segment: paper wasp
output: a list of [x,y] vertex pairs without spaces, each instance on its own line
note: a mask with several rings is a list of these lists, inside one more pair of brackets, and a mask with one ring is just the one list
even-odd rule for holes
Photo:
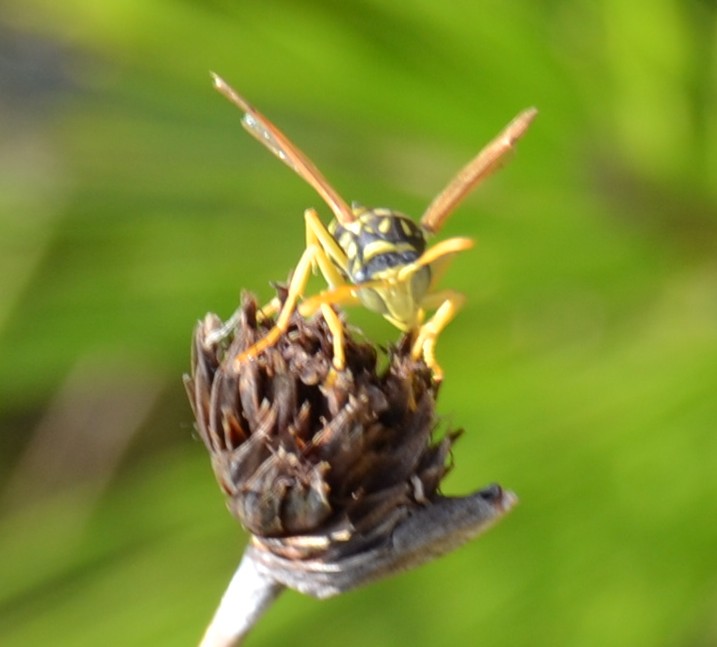
[[[215,88],[244,112],[242,123],[245,129],[316,190],[332,211],[336,219],[326,228],[313,208],[305,210],[306,248],[293,273],[286,300],[269,308],[278,314],[275,325],[265,336],[237,357],[238,361],[248,360],[275,344],[288,328],[291,316],[297,307],[301,316],[310,316],[320,310],[333,334],[333,364],[338,371],[344,369],[343,327],[332,305],[360,303],[383,316],[400,330],[415,333],[411,352],[416,359],[422,358],[432,370],[436,380],[441,380],[442,372],[435,358],[435,344],[440,333],[453,318],[464,302],[464,296],[452,290],[435,291],[434,286],[448,260],[455,254],[473,247],[472,239],[459,237],[448,239],[427,248],[426,236],[437,232],[462,199],[485,178],[499,168],[504,159],[527,129],[538,112],[534,107],[523,111],[492,141],[460,171],[426,209],[418,224],[405,215],[390,209],[349,206],[314,165],[284,134],[217,75],[212,74]],[[330,287],[326,290],[301,302],[311,273],[318,268]],[[424,322],[426,310],[434,311],[433,316]]]

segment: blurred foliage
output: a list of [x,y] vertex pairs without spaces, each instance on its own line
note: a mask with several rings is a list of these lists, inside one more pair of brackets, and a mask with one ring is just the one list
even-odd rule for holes
[[[521,108],[535,104],[542,111],[511,164],[472,196],[445,227],[445,235],[473,235],[480,244],[455,262],[445,281],[468,294],[468,305],[442,338],[437,352],[447,374],[439,405],[449,423],[466,428],[445,491],[458,494],[495,480],[519,492],[523,504],[480,542],[419,571],[322,603],[286,593],[247,642],[258,645],[646,645],[717,645],[717,107],[717,6],[713,0],[449,2],[364,0],[295,2],[8,0],[0,15],[0,246],[0,643],[5,647],[52,645],[192,645],[198,639],[240,557],[244,536],[224,508],[181,390],[193,323],[207,311],[231,315],[243,288],[269,297],[269,281],[284,279],[302,250],[302,209],[320,202],[305,185],[242,132],[237,111],[210,89],[209,69],[222,74],[292,136],[347,198],[418,214],[444,182]],[[349,317],[374,338],[389,342],[396,332],[370,314],[353,310]]]

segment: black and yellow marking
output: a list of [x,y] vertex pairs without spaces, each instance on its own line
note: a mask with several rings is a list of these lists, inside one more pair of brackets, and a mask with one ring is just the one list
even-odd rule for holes
[[389,271],[414,262],[423,254],[426,248],[426,239],[420,226],[407,216],[399,212],[383,208],[369,209],[353,206],[356,218],[353,222],[342,224],[335,220],[329,227],[329,231],[346,255],[348,278],[357,285],[375,279]]

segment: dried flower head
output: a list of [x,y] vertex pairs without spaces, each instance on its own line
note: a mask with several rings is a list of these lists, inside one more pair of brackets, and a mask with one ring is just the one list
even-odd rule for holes
[[[333,366],[331,331],[321,315],[306,320],[295,312],[288,328],[277,343],[250,360],[240,361],[236,358],[273,327],[273,319],[258,317],[255,298],[245,295],[240,310],[226,323],[209,313],[195,330],[191,374],[184,379],[201,438],[209,451],[215,475],[228,500],[229,508],[252,536],[244,558],[201,645],[235,645],[284,586],[323,598],[428,561],[476,536],[513,507],[515,496],[494,484],[467,496],[447,498],[439,494],[439,484],[449,469],[451,449],[459,433],[450,432],[435,440],[437,385],[424,361],[411,358],[409,338],[390,349],[383,363],[374,345],[356,338],[344,325],[346,370],[337,371]],[[279,289],[280,300],[287,294]]]
[[[384,535],[413,509],[435,497],[440,480],[446,474],[449,452],[457,434],[452,433],[435,442],[430,439],[436,426],[435,401],[437,388],[426,365],[411,358],[406,342],[389,352],[387,368],[379,371],[376,348],[346,332],[346,370],[338,372],[332,366],[332,345],[328,327],[321,316],[307,320],[295,314],[287,335],[252,361],[238,362],[234,359],[272,326],[271,320],[258,321],[255,299],[246,296],[237,317],[226,327],[214,314],[207,315],[195,331],[192,375],[185,380],[200,434],[210,453],[215,474],[229,501],[230,509],[252,535],[269,540],[273,551],[285,554],[315,554],[336,549],[354,551]],[[291,540],[298,535],[313,535],[313,542]]]

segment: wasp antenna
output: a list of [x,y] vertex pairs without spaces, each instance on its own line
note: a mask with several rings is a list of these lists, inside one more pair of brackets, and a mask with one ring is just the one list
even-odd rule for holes
[[213,72],[210,72],[214,88],[232,103],[236,105],[241,110],[246,113],[256,113],[255,109],[242,97],[225,81],[220,76]]
[[531,107],[526,109],[516,116],[508,125],[505,129],[503,134],[508,139],[508,145],[512,147],[523,135],[536,117],[538,113],[538,109],[535,107]]
[[514,150],[516,142],[523,136],[539,111],[532,107],[521,112],[487,145],[465,166],[458,173],[437,197],[433,200],[424,213],[421,219],[421,225],[426,232],[433,233],[437,232],[460,202],[479,184],[502,165],[510,153]]
[[224,88],[228,88],[228,84],[216,73],[211,70],[209,73],[213,83],[214,88],[218,90],[223,92]]
[[214,88],[243,112],[242,123],[243,127],[256,139],[316,190],[331,209],[337,219],[343,223],[351,222],[356,219],[351,209],[310,160],[272,122],[257,110],[218,75],[214,72],[210,72]]

